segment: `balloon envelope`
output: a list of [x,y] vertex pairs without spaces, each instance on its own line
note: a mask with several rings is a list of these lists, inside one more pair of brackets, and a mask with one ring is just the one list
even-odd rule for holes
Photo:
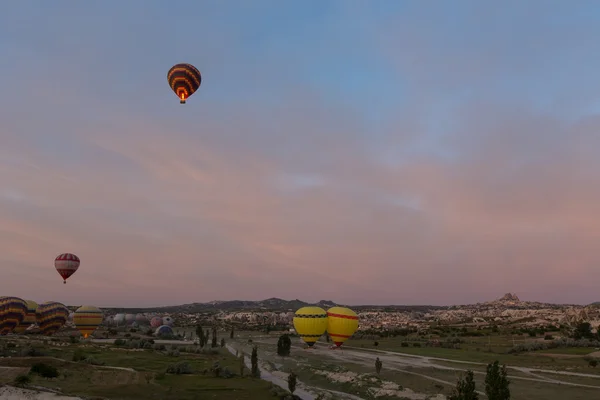
[[162,326],[162,321],[164,320],[160,317],[153,317],[150,323],[152,328],[157,328],[161,326]]
[[84,337],[84,338],[88,338],[101,324],[103,320],[103,312],[98,308],[94,306],[83,306],[75,311],[74,322],[76,327]]
[[27,304],[24,299],[10,296],[2,296],[0,299],[0,335],[5,335],[12,332],[25,318],[27,313]]
[[36,321],[41,333],[49,336],[57,332],[67,321],[69,315],[69,311],[67,307],[61,303],[55,302],[47,302],[39,305],[36,311]]
[[156,329],[155,334],[157,336],[169,335],[173,335],[173,331],[171,327],[166,325],[163,325]]
[[66,285],[66,280],[76,272],[80,265],[80,261],[79,257],[73,254],[69,253],[63,253],[56,257],[54,264],[56,269],[59,274],[63,279],[63,280]]
[[167,79],[170,86],[180,100],[180,104],[185,104],[187,99],[197,91],[201,84],[201,80],[202,80],[200,71],[191,64],[183,63],[174,65],[168,72]]
[[21,323],[15,328],[13,332],[17,333],[21,333],[25,332],[28,328],[36,323],[36,318],[35,313],[38,305],[35,301],[29,300],[25,300],[27,305],[27,312],[25,317]]
[[336,346],[340,346],[354,334],[358,328],[359,323],[357,314],[349,308],[343,307],[333,307],[327,310],[328,320],[327,332]]
[[296,311],[293,320],[293,324],[296,331],[302,339],[308,346],[312,347],[315,343],[325,332],[328,326],[327,313],[325,310],[319,307],[302,307]]
[[162,318],[163,324],[163,325],[172,326],[173,326],[174,322],[173,318],[167,316]]

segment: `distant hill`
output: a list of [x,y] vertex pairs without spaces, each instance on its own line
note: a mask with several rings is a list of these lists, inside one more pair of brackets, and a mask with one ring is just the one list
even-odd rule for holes
[[[330,300],[321,300],[316,303],[309,303],[298,299],[292,300],[287,300],[276,298],[270,298],[265,300],[257,301],[232,300],[230,301],[213,301],[205,303],[195,303],[172,306],[144,308],[109,308],[118,312],[126,312],[133,313],[154,311],[167,313],[184,312],[194,313],[216,311],[280,311],[282,312],[293,311],[305,306],[317,306],[326,309],[340,305]],[[425,312],[429,310],[442,309],[448,308],[443,306],[418,305],[412,306],[399,306],[395,305],[381,306],[359,305],[361,306],[349,306],[355,310],[406,311],[414,311]]]

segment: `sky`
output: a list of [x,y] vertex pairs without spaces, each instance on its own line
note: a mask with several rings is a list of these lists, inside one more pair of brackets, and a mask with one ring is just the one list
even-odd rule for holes
[[[600,25],[600,5],[590,1],[405,1],[313,0],[290,2],[258,0],[252,2],[181,0],[176,4],[157,0],[87,2],[33,1],[5,3],[0,19],[0,294],[35,300],[94,305],[140,307],[235,299],[258,300],[273,297],[311,301],[325,299],[344,304],[463,304],[488,301],[513,291],[523,300],[585,304],[600,300]],[[165,76],[171,65],[182,62],[194,64],[203,74],[202,87],[182,106],[169,87]],[[52,265],[55,256],[70,251],[82,258],[80,269],[64,284]]]

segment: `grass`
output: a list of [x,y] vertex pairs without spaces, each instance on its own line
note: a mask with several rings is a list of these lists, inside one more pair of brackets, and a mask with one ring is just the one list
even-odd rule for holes
[[[582,358],[554,358],[545,354],[562,354],[585,355],[595,350],[590,348],[559,348],[550,350],[517,354],[507,354],[508,349],[513,346],[511,336],[492,336],[488,338],[464,338],[468,342],[461,344],[461,349],[451,349],[436,347],[402,347],[402,342],[408,342],[407,338],[401,337],[380,339],[377,347],[373,346],[373,341],[350,339],[345,345],[361,349],[391,351],[404,354],[447,359],[477,363],[488,363],[498,360],[505,365],[558,370],[569,370],[575,372],[596,373],[587,371],[587,362]],[[488,345],[490,341],[492,343],[490,352]],[[455,367],[460,367],[455,363]]]
[[[202,399],[224,399],[254,400],[273,398],[274,392],[270,383],[248,377],[216,378],[209,372],[203,375],[202,371],[210,369],[215,361],[219,361],[221,367],[229,367],[230,371],[237,372],[237,360],[223,349],[216,355],[182,353],[180,357],[170,357],[161,353],[149,350],[141,351],[126,351],[105,346],[86,347],[76,345],[72,345],[59,349],[44,349],[51,357],[36,357],[30,358],[16,357],[0,359],[0,365],[14,367],[9,369],[0,368],[0,383],[10,383],[18,375],[28,371],[28,367],[39,361],[53,365],[59,369],[61,376],[54,380],[47,380],[34,375],[32,384],[52,388],[58,388],[66,394],[84,396],[99,396],[114,399],[132,400],[141,398],[166,400],[173,399],[189,400]],[[136,371],[131,371],[98,367],[71,361],[73,353],[79,348],[86,354],[113,367],[132,368]],[[167,375],[163,374],[167,366],[184,360],[191,365],[196,373],[192,375]]]
[[598,351],[593,348],[584,348],[586,347],[581,348],[577,347],[578,348],[558,348],[543,350],[536,351],[535,353],[550,354],[555,354],[576,355],[586,355]]

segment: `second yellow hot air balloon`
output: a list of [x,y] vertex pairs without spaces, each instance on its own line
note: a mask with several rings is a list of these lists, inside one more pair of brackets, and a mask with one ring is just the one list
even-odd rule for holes
[[339,347],[353,335],[358,328],[359,323],[357,314],[349,308],[343,307],[333,307],[327,310],[327,318],[328,322],[327,327],[327,332],[337,347]]
[[84,337],[84,338],[88,338],[98,327],[103,321],[103,312],[98,308],[94,306],[83,306],[75,311],[74,318],[74,323],[76,327]]
[[315,343],[325,332],[327,328],[327,314],[325,310],[319,307],[302,307],[296,311],[293,321],[294,327],[297,332],[305,343],[311,348]]

